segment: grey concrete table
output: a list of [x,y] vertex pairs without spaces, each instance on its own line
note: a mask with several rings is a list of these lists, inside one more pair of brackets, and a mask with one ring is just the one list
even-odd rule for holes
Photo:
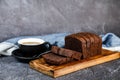
[[106,63],[102,64],[92,67],[77,71],[67,75],[60,77],[59,77],[55,79],[41,73],[34,70],[30,68],[28,64],[23,63],[16,61],[17,60],[13,57],[2,57],[4,56],[0,57],[0,80],[120,80],[120,59],[116,60]]

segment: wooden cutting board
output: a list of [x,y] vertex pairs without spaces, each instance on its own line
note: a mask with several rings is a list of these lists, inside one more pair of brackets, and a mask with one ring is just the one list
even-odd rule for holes
[[66,74],[71,73],[78,70],[90,67],[96,65],[110,61],[120,58],[120,52],[114,52],[106,50],[104,50],[103,48],[102,53],[103,54],[95,56],[88,59],[80,60],[82,61],[75,61],[65,64],[57,66],[53,65],[50,65],[45,62],[43,58],[41,58],[34,60],[29,63],[31,68],[32,68],[42,73],[46,74],[55,78]]

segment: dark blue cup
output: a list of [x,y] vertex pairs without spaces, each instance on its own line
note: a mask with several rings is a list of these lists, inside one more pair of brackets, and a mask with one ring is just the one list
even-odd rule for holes
[[36,38],[24,38],[26,39],[22,39],[18,41],[19,48],[21,52],[23,55],[23,56],[28,57],[30,57],[41,54],[42,53],[50,50],[51,48],[51,44],[49,42],[45,42],[44,40]]

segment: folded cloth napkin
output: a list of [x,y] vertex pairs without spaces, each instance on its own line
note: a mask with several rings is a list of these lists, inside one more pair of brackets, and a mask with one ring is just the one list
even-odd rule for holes
[[17,46],[12,43],[7,42],[4,42],[0,43],[0,54],[5,55],[11,55],[12,51],[18,48]]
[[[10,39],[7,40],[1,43],[0,44],[0,54],[9,56],[13,54],[11,54],[12,52],[12,51],[18,48],[17,41],[24,38],[39,38],[51,43],[53,45],[59,46],[60,47],[64,47],[64,40],[65,36],[69,35],[71,33],[54,33],[56,34],[52,34],[40,36],[23,36]],[[114,51],[120,51],[120,38],[114,34],[112,33],[108,33],[104,35],[100,35],[100,36],[102,39],[102,46],[105,50],[106,49]]]
[[119,51],[120,53],[120,38],[113,33],[108,33],[104,35],[101,35],[102,39],[102,48],[107,49],[113,51]]

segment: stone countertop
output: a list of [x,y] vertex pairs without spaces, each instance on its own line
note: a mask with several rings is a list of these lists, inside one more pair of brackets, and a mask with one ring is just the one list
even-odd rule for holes
[[64,76],[59,77],[55,79],[46,75],[45,75],[30,68],[28,64],[24,63],[21,63],[17,61],[16,60],[14,57],[5,57],[1,56],[0,59],[0,80],[119,80],[120,78],[120,59],[119,59],[112,61],[102,64],[88,68],[80,70]]

